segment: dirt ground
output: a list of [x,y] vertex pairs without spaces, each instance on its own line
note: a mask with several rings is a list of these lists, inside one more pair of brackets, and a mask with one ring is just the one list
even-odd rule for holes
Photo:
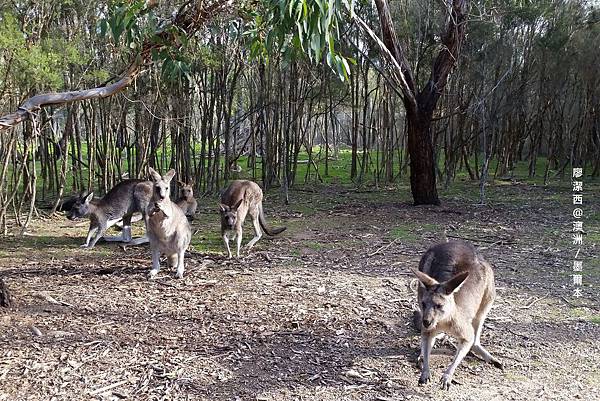
[[[12,292],[14,306],[0,309],[0,400],[172,400],[506,400],[600,400],[600,308],[597,299],[600,286],[599,202],[585,206],[592,217],[582,251],[585,260],[582,298],[572,298],[571,266],[576,248],[571,243],[570,193],[566,190],[509,184],[498,189],[492,206],[479,206],[459,194],[445,196],[442,207],[413,207],[398,190],[362,191],[306,189],[292,193],[292,204],[284,207],[276,194],[270,195],[265,208],[272,226],[287,225],[287,231],[275,238],[264,238],[239,260],[225,260],[218,236],[218,219],[213,199],[201,199],[201,212],[192,225],[196,231],[184,279],[174,279],[174,271],[164,267],[156,280],[148,281],[150,257],[147,247],[123,247],[100,242],[94,250],[80,249],[87,227],[58,216],[36,221],[26,237],[10,237],[0,241],[0,274]],[[432,384],[417,386],[419,336],[411,324],[415,299],[409,267],[414,267],[428,246],[442,239],[445,230],[448,237],[469,238],[494,265],[498,297],[483,331],[482,344],[505,363],[504,372],[469,355],[455,372],[456,383],[446,392],[437,383],[452,357],[438,353],[432,357]],[[453,349],[448,341],[437,346],[440,351]],[[245,242],[250,239],[251,225],[247,222]]]

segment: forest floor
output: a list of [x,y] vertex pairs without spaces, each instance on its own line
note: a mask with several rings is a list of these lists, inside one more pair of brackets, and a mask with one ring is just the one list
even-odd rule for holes
[[[441,207],[412,207],[406,187],[374,191],[311,187],[291,192],[291,205],[284,206],[277,192],[269,193],[265,209],[272,226],[286,225],[289,229],[275,238],[263,238],[250,253],[246,249],[239,260],[226,260],[218,234],[219,220],[214,199],[200,199],[201,210],[193,225],[195,233],[184,279],[174,279],[174,271],[164,267],[156,280],[148,280],[150,257],[148,247],[127,247],[101,242],[92,250],[80,250],[88,225],[71,222],[60,216],[37,220],[25,236],[0,239],[0,273],[13,295],[13,308],[0,308],[0,400],[67,400],[100,399],[165,400],[169,399],[214,400],[600,400],[600,385],[600,201],[586,201],[585,237],[580,256],[584,257],[583,297],[574,299],[571,268],[577,248],[571,243],[571,188],[499,183],[489,187],[490,205],[476,205],[475,184],[444,192]],[[503,372],[469,355],[457,369],[454,384],[447,392],[437,382],[452,358],[447,355],[432,355],[432,384],[417,386],[419,337],[412,324],[415,299],[409,267],[415,267],[427,247],[443,238],[444,230],[448,236],[471,240],[494,266],[498,296],[483,331],[482,344],[505,364]],[[246,223],[244,244],[251,238],[251,224]],[[452,349],[447,342],[438,349]]]

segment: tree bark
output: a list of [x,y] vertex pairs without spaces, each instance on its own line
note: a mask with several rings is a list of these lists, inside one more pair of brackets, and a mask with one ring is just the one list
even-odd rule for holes
[[410,175],[411,191],[415,205],[430,204],[439,205],[440,203],[437,192],[433,144],[430,127],[431,127],[431,117],[407,113],[408,143],[408,151],[410,158]]
[[11,306],[12,302],[12,301],[8,288],[4,282],[3,281],[1,277],[0,278],[0,305],[1,307],[5,307],[7,308]]
[[382,51],[383,55],[390,63],[395,81],[401,91],[405,108],[408,131],[408,149],[411,171],[410,175],[411,189],[415,205],[426,204],[440,205],[436,187],[435,162],[431,129],[432,117],[438,101],[447,82],[448,77],[458,58],[465,34],[468,0],[453,0],[452,5],[448,4],[448,13],[445,31],[442,36],[442,49],[435,59],[432,69],[430,79],[421,91],[417,92],[415,81],[403,49],[397,38],[387,0],[375,0],[381,28],[382,39],[377,38],[364,22],[357,17],[355,19],[360,27],[368,33],[375,41]]

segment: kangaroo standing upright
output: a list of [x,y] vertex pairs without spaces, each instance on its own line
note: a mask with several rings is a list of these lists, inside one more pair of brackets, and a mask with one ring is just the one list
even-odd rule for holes
[[67,213],[67,218],[71,220],[89,216],[90,222],[86,243],[81,247],[93,248],[97,241],[102,238],[107,229],[123,219],[123,231],[121,237],[104,237],[109,241],[121,241],[138,244],[147,242],[147,238],[142,238],[132,241],[131,230],[132,215],[138,212],[144,215],[152,194],[152,183],[146,180],[134,179],[127,179],[114,186],[102,199],[93,199],[93,193],[86,194],[84,193],[74,200],[71,208]]
[[160,255],[165,253],[171,266],[177,266],[177,278],[183,278],[184,268],[184,256],[191,239],[191,230],[187,219],[184,213],[170,198],[170,183],[175,174],[175,170],[170,170],[163,177],[153,169],[149,168],[153,186],[153,195],[147,209],[146,218],[147,232],[150,242],[150,246],[152,253],[152,268],[150,272],[150,278],[154,278],[160,270]]
[[495,296],[494,274],[491,267],[476,251],[472,245],[457,241],[453,241],[432,246],[421,258],[418,271],[413,270],[419,281],[418,296],[422,319],[421,332],[421,356],[423,364],[419,384],[424,384],[430,381],[429,359],[437,334],[443,332],[452,336],[458,341],[456,353],[452,362],[441,378],[442,388],[448,389],[452,381],[454,371],[471,349],[486,361],[501,369],[502,363],[479,344],[484,321],[492,306]]
[[187,184],[179,180],[178,183],[181,187],[181,196],[177,199],[176,204],[182,209],[188,220],[193,220],[197,209],[197,202],[194,197],[193,190],[193,183]]
[[286,227],[272,229],[268,227],[264,214],[262,202],[263,200],[263,193],[260,187],[256,183],[246,180],[235,180],[222,192],[220,201],[221,229],[221,234],[227,250],[229,259],[232,255],[229,244],[229,234],[233,231],[233,237],[237,242],[237,258],[239,255],[242,239],[242,227],[247,214],[250,214],[254,227],[255,235],[247,245],[250,249],[262,237],[261,226],[267,235],[272,236],[276,235],[284,231]]

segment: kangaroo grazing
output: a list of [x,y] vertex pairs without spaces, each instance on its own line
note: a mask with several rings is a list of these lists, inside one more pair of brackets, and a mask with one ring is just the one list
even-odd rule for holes
[[197,209],[197,202],[194,197],[193,190],[193,183],[187,184],[179,180],[178,183],[181,187],[180,196],[175,203],[182,209],[189,221],[193,220]]
[[471,349],[482,358],[496,367],[502,369],[502,363],[490,354],[480,343],[480,339],[484,321],[492,306],[495,296],[494,278],[492,268],[476,251],[472,245],[457,241],[436,244],[426,251],[420,261],[418,271],[412,270],[419,280],[418,297],[421,313],[421,352],[419,358],[423,363],[419,384],[424,384],[430,381],[429,359],[437,335],[442,332],[453,336],[458,342],[454,359],[441,378],[442,389],[449,389],[456,368]]
[[94,199],[93,192],[88,194],[84,193],[76,198],[67,214],[68,219],[72,220],[89,216],[90,224],[86,241],[81,247],[93,248],[99,239],[103,237],[108,228],[123,220],[123,229],[121,237],[104,237],[108,241],[121,241],[136,244],[148,242],[147,238],[140,238],[132,241],[131,232],[132,215],[139,212],[144,215],[152,194],[152,185],[150,181],[135,179],[123,181],[115,186],[103,197],[99,199]]
[[261,227],[267,235],[272,236],[276,235],[284,231],[286,227],[272,229],[268,227],[264,214],[262,202],[263,200],[263,193],[260,187],[254,182],[246,180],[234,180],[222,193],[220,198],[221,232],[228,254],[229,259],[232,255],[229,244],[229,235],[233,231],[233,239],[237,241],[237,250],[236,254],[238,258],[242,240],[242,227],[247,214],[250,214],[254,227],[255,235],[246,246],[251,249],[257,241],[262,237]]
[[153,169],[149,168],[153,186],[153,194],[147,209],[146,218],[147,233],[150,241],[150,246],[152,253],[152,268],[150,272],[150,278],[154,278],[160,270],[160,255],[165,253],[171,266],[177,266],[177,278],[183,278],[184,268],[184,256],[191,239],[191,229],[183,210],[170,200],[170,183],[175,174],[175,170],[169,170],[163,177]]

